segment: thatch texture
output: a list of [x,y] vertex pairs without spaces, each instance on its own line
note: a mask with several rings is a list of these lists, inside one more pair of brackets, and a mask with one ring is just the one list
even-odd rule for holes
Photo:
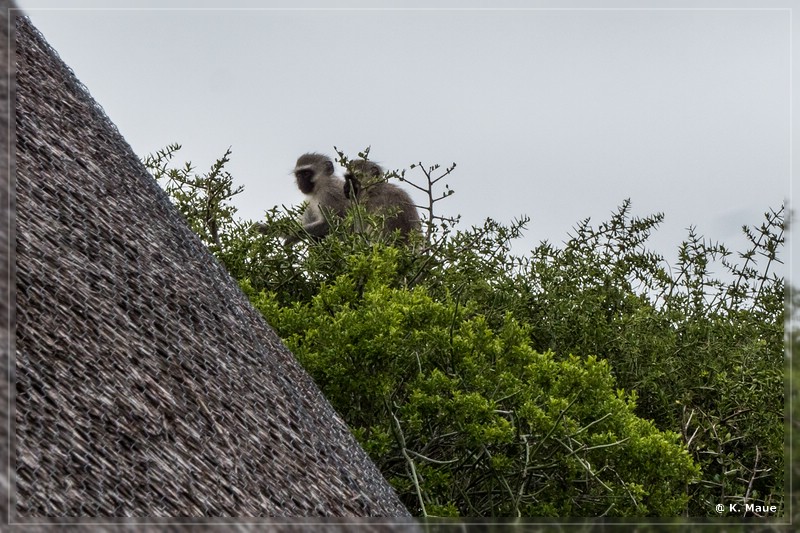
[[16,512],[18,517],[47,516],[408,516],[406,510],[322,394],[217,261],[203,247],[105,114],[27,19],[19,17],[16,24],[17,304],[16,371]]
[[9,366],[13,325],[13,310],[11,303],[13,297],[11,280],[13,276],[14,262],[11,253],[11,244],[13,240],[13,200],[11,181],[14,174],[13,159],[9,157],[11,144],[9,137],[14,132],[10,127],[11,104],[14,100],[9,81],[13,80],[11,52],[8,48],[9,38],[8,14],[10,6],[8,1],[0,0],[0,60],[0,170],[3,178],[0,182],[0,367],[0,434],[0,461],[3,465],[0,469],[0,526],[9,522],[8,496],[10,491],[9,473],[6,467],[9,463]]

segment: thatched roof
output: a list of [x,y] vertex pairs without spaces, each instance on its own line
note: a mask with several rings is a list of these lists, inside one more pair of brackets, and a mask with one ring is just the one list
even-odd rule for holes
[[14,133],[9,129],[11,104],[13,96],[9,91],[10,67],[13,63],[10,58],[11,51],[7,47],[9,26],[5,17],[9,7],[7,0],[0,0],[0,58],[0,170],[0,175],[5,176],[0,182],[0,259],[0,336],[0,421],[0,460],[4,466],[0,467],[0,524],[6,524],[9,520],[8,509],[9,473],[5,465],[9,465],[9,375],[10,345],[13,328],[12,324],[13,316],[10,302],[13,297],[11,279],[13,275],[14,262],[10,252],[13,239],[13,224],[12,220],[14,196],[11,194],[10,177],[13,173],[13,158],[9,159],[10,146],[9,133]]
[[103,111],[26,18],[16,22],[17,291],[15,452],[17,517],[54,516],[408,516],[406,510],[317,387],[223,269],[198,240]]

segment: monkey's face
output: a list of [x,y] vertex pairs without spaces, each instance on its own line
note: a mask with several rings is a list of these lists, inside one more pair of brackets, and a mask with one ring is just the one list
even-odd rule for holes
[[314,189],[314,183],[315,171],[309,167],[303,167],[295,170],[295,175],[298,186],[302,193],[307,194],[307,195],[312,193]]
[[357,197],[360,190],[360,185],[358,181],[352,172],[347,172],[344,177],[345,178],[344,193],[345,197],[349,200],[353,200]]
[[350,162],[348,166],[348,171],[345,175],[345,196],[349,199],[358,196],[362,189],[367,189],[378,183],[383,182],[383,169],[377,164],[370,161],[358,160]]
[[307,153],[298,158],[294,172],[299,189],[306,195],[313,194],[316,187],[317,182],[325,176],[332,176],[334,172],[334,166],[332,161],[328,157],[321,154],[313,153]]

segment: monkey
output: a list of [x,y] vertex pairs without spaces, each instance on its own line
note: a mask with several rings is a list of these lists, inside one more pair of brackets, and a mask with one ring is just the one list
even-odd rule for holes
[[[300,191],[306,195],[307,205],[303,212],[301,222],[303,228],[314,240],[320,240],[330,232],[330,222],[333,217],[344,218],[350,202],[344,195],[344,180],[334,175],[334,164],[330,157],[317,153],[305,153],[298,158],[293,173]],[[297,243],[301,238],[295,236],[286,236],[284,242],[289,245]],[[267,232],[266,227],[262,223],[258,227],[263,234]]]
[[349,200],[355,200],[360,194],[362,189],[372,187],[384,180],[384,172],[381,166],[374,162],[366,160],[357,160],[347,163],[348,168],[345,176],[344,195]]
[[[330,230],[330,217],[335,216],[343,219],[350,202],[344,195],[344,181],[334,175],[334,168],[333,161],[326,155],[315,153],[306,153],[298,158],[294,171],[298,187],[306,196],[308,204],[303,213],[302,220],[303,229],[317,240],[326,236]],[[291,244],[297,241],[296,237],[286,239]]]
[[386,182],[383,170],[381,166],[373,162],[365,160],[357,160],[349,163],[345,178],[343,194],[349,201],[358,203],[364,206],[367,213],[385,216],[384,236],[399,230],[403,240],[407,242],[409,234],[421,232],[421,223],[416,207],[408,193],[398,186]]

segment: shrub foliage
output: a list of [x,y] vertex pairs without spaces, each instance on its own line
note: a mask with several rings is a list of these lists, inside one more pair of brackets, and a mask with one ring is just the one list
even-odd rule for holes
[[230,150],[204,175],[170,163],[179,146],[173,145],[144,160],[196,233],[219,259],[305,367],[411,511],[422,516],[719,516],[714,505],[776,505],[781,516],[784,500],[784,280],[774,272],[783,252],[784,208],[768,211],[761,226],[741,228],[752,246],[736,254],[690,230],[674,266],[646,246],[664,216],[633,217],[627,200],[601,225],[580,222],[562,246],[543,242],[524,256],[513,256],[510,243],[524,232],[527,217],[504,224],[488,219],[481,225],[461,230],[458,219],[439,216],[437,203],[453,194],[442,182],[456,167],[411,165],[415,180],[396,170],[390,175],[427,194],[424,233],[407,246],[377,232],[353,232],[354,222],[381,223],[356,208],[324,240],[286,247],[282,236],[303,233],[297,222],[301,208],[267,210],[262,221],[268,233],[254,232],[252,221],[237,219],[230,199],[241,191],[224,169]]

